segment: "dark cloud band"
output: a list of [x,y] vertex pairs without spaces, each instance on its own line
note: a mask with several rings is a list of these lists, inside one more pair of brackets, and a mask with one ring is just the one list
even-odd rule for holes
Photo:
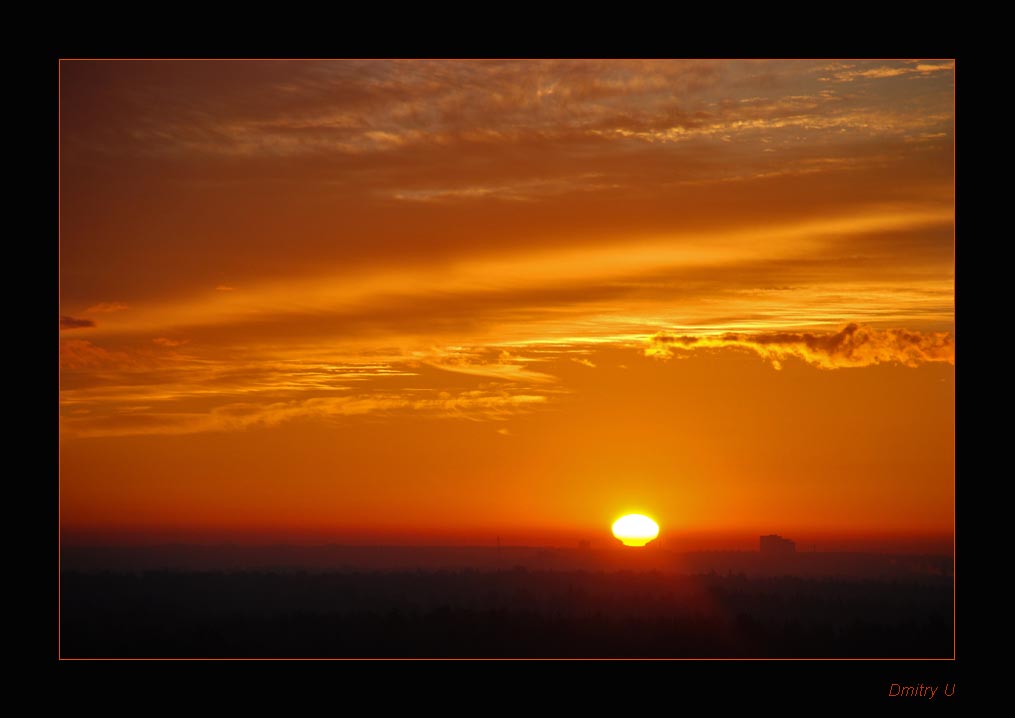
[[59,327],[61,331],[68,330],[95,327],[95,322],[94,321],[87,319],[73,317],[64,315],[59,317]]

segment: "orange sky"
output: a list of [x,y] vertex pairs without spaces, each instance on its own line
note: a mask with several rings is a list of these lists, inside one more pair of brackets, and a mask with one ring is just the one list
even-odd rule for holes
[[119,62],[63,61],[60,66],[61,120],[61,524],[66,541],[335,541],[397,543],[609,543],[611,521],[629,509],[653,515],[670,547],[751,546],[758,533],[776,532],[825,545],[918,536],[951,537],[954,511],[954,64],[950,61],[549,61]]

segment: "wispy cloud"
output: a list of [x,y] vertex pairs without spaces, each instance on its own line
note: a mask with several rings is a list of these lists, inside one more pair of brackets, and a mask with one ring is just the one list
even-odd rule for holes
[[[858,97],[843,97],[826,84],[940,74],[952,69],[951,62],[758,63],[754,62],[545,60],[482,62],[405,61],[331,62],[265,66],[238,82],[233,68],[224,63],[205,66],[208,74],[228,74],[242,100],[229,105],[216,95],[180,91],[190,78],[165,71],[151,81],[161,84],[160,103],[123,102],[134,117],[109,118],[101,133],[106,151],[248,159],[320,156],[357,158],[406,154],[460,157],[465,148],[477,149],[476,162],[488,147],[540,148],[555,155],[579,146],[602,155],[604,139],[612,141],[620,153],[632,138],[656,142],[685,142],[691,138],[730,140],[752,134],[819,132],[826,142],[846,131],[871,136],[926,120],[927,113],[901,107],[889,115]],[[494,196],[517,199],[528,195],[503,190],[516,184],[502,182],[461,187],[416,188],[398,192],[403,199],[426,200]],[[766,71],[771,81],[760,85],[750,81]],[[827,83],[812,88],[814,73]],[[523,181],[538,182],[546,177],[538,173]]]
[[831,66],[829,74],[821,78],[822,81],[839,83],[852,82],[865,79],[882,79],[906,76],[927,76],[939,73],[953,71],[955,64],[951,61],[938,61],[934,62],[897,62],[890,64],[878,65],[871,67],[870,63],[860,64],[838,64]]
[[590,192],[620,186],[608,180],[600,173],[588,173],[583,175],[554,178],[539,178],[507,183],[494,183],[482,185],[468,185],[435,188],[394,190],[389,193],[396,199],[417,202],[446,202],[482,199],[493,199],[509,201],[540,201],[558,194],[578,192]]
[[129,308],[127,304],[120,302],[101,302],[89,307],[85,312],[92,313],[107,313],[123,311]]
[[[550,322],[564,325],[570,336],[614,335],[617,330],[617,300],[626,299],[628,333],[644,333],[645,327],[662,321],[680,299],[689,321],[725,305],[729,314],[768,306],[783,314],[798,312],[798,325],[859,319],[872,310],[926,310],[927,305],[951,307],[951,281],[938,280],[930,287],[924,269],[897,288],[875,280],[861,286],[856,280],[858,272],[884,264],[878,259],[898,244],[901,252],[912,246],[913,238],[947,233],[953,213],[945,207],[890,208],[713,232],[676,231],[584,246],[550,247],[492,254],[465,255],[453,263],[369,271],[301,276],[284,283],[263,281],[237,293],[185,297],[135,310],[98,330],[105,336],[151,334],[154,328],[212,341],[249,329],[274,340],[299,336],[322,338],[390,334],[404,347],[408,336],[422,336],[452,344],[496,323],[502,341],[541,338],[536,328]],[[783,285],[789,277],[808,288],[761,297],[744,293]],[[814,314],[817,305],[835,311],[824,316]],[[930,258],[939,264],[950,263],[950,255]],[[511,328],[529,336],[506,335]],[[929,292],[909,298],[917,290]],[[844,294],[839,283],[850,285]]]
[[530,369],[523,364],[525,360],[503,352],[498,361],[492,362],[484,359],[481,352],[445,351],[422,360],[425,364],[445,371],[506,381],[540,384],[553,383],[555,378],[547,374]]
[[880,364],[899,364],[909,367],[916,367],[929,362],[945,362],[954,365],[954,338],[950,332],[919,332],[893,328],[881,330],[855,324],[849,324],[837,332],[820,333],[780,332],[749,334],[728,333],[715,336],[694,336],[659,333],[650,338],[644,350],[645,355],[665,360],[681,352],[718,348],[739,347],[753,351],[770,362],[776,370],[781,368],[781,362],[789,358],[798,358],[818,368],[829,369],[870,366]]
[[424,396],[381,394],[358,396],[322,397],[271,403],[231,403],[215,407],[206,412],[147,412],[124,411],[102,417],[69,415],[63,419],[63,431],[68,438],[141,435],[173,435],[266,428],[301,419],[333,420],[368,414],[416,413],[438,418],[452,418],[476,421],[501,420],[528,411],[548,400],[542,395],[476,389],[458,392],[430,391]]
[[[240,431],[269,427],[304,419],[330,421],[369,415],[455,418],[472,421],[498,421],[541,409],[574,391],[562,377],[570,376],[566,366],[576,363],[594,370],[598,351],[635,352],[636,343],[620,338],[604,344],[565,343],[521,345],[507,349],[479,346],[404,353],[384,359],[366,354],[351,362],[316,362],[295,347],[290,360],[248,355],[244,361],[104,348],[83,340],[66,340],[61,347],[61,363],[65,371],[62,394],[63,438]],[[779,369],[787,359],[799,359],[820,370],[891,364],[914,368],[932,362],[954,364],[954,338],[949,332],[919,332],[896,328],[878,329],[852,323],[835,332],[733,332],[692,335],[660,332],[639,344],[644,355],[664,360],[703,351],[750,350]]]
[[126,368],[138,366],[139,362],[127,352],[107,350],[88,341],[76,339],[78,340],[68,340],[60,342],[60,366],[64,369],[97,369]]
[[66,330],[96,327],[95,323],[93,320],[68,316],[60,316],[59,321],[59,327],[61,331]]

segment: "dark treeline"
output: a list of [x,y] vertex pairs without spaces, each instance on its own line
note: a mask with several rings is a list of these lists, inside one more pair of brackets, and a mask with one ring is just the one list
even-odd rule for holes
[[874,578],[888,580],[952,575],[953,560],[950,556],[881,554],[849,552],[799,552],[784,556],[765,555],[755,551],[678,552],[651,545],[635,552],[618,546],[611,549],[592,549],[506,546],[502,548],[475,546],[353,546],[331,545],[305,546],[228,546],[204,546],[182,544],[154,546],[62,546],[61,565],[64,570],[93,571],[140,571],[163,569],[186,571],[235,571],[242,570],[285,571],[302,569],[317,571],[368,571],[463,570],[504,571],[520,565],[530,570],[606,572],[628,571],[696,574],[733,572],[754,576],[792,576]]
[[748,577],[731,573],[684,576],[651,572],[553,572],[518,569],[509,571],[361,572],[322,573],[210,572],[63,573],[61,579],[61,648],[63,657],[942,657],[952,656],[952,583],[948,577],[918,581]]

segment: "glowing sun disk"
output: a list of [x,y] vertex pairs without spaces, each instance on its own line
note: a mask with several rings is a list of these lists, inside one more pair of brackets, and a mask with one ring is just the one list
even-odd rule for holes
[[629,514],[618,519],[612,526],[613,534],[626,546],[644,546],[658,536],[659,530],[658,524],[649,517],[638,514]]

